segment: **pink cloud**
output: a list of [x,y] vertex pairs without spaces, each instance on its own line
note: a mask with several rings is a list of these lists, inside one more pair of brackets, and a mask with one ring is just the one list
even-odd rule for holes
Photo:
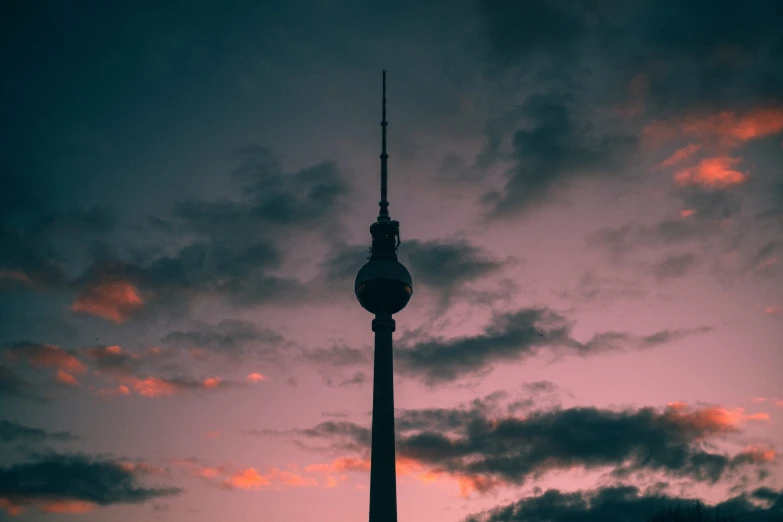
[[775,317],[779,316],[781,313],[781,308],[776,306],[765,307],[764,311],[767,315]]
[[13,361],[19,358],[26,359],[29,364],[35,367],[55,367],[63,371],[78,374],[86,372],[87,368],[81,361],[72,354],[55,345],[45,344],[25,343],[21,343],[13,346],[6,351],[6,357]]
[[739,456],[744,456],[756,463],[773,462],[776,457],[776,453],[775,449],[756,446],[750,446],[739,453]]
[[748,421],[769,421],[769,413],[746,414],[743,408],[728,409],[721,407],[709,407],[698,409],[691,409],[686,402],[669,402],[663,415],[678,423],[685,428],[695,430],[703,435],[730,432],[738,430],[741,425]]
[[112,280],[110,281],[101,281],[89,285],[82,290],[71,307],[72,311],[97,316],[118,323],[126,322],[131,316],[143,306],[143,302],[136,287],[131,282],[120,280]]
[[43,503],[40,507],[41,511],[45,513],[57,513],[80,514],[88,513],[97,507],[94,503],[85,501],[67,500],[55,501]]
[[688,168],[684,168],[675,173],[674,178],[675,182],[681,186],[697,186],[722,189],[743,183],[747,180],[748,174],[732,168],[743,160],[742,159],[728,156],[718,156],[701,159],[696,166]]
[[254,372],[254,373],[249,374],[246,379],[249,382],[258,382],[262,380],[265,380],[265,378],[262,374]]
[[783,108],[756,108],[741,114],[733,111],[723,111],[715,114],[690,116],[676,120],[667,122],[657,121],[647,126],[644,130],[645,137],[655,141],[662,141],[671,139],[679,135],[684,135],[697,137],[707,141],[712,141],[723,147],[732,148],[751,140],[777,134],[783,132]]
[[691,156],[699,150],[701,149],[702,145],[698,144],[691,144],[676,150],[673,154],[657,165],[662,168],[670,167],[680,163]]
[[107,396],[124,394],[125,389],[129,393],[132,391],[141,396],[149,398],[170,396],[190,390],[211,390],[226,387],[232,385],[218,377],[210,377],[200,381],[195,381],[154,377],[149,377],[141,378],[131,375],[120,375],[115,377],[124,385],[121,393],[106,393]]
[[56,382],[69,386],[80,386],[80,383],[70,374],[61,370],[58,370],[56,376]]
[[131,393],[128,387],[124,385],[120,385],[115,388],[104,388],[95,390],[95,393],[100,396],[106,397],[110,397],[122,395],[127,395]]
[[0,287],[8,282],[22,284],[27,285],[31,285],[32,281],[29,276],[22,271],[18,270],[6,270],[0,269]]

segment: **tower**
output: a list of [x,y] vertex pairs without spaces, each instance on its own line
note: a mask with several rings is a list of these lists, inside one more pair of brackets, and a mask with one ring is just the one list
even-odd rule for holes
[[372,242],[368,261],[358,272],[355,282],[355,293],[362,307],[375,315],[371,326],[375,334],[374,355],[373,396],[369,522],[397,522],[396,495],[395,447],[393,379],[392,333],[395,329],[395,322],[392,316],[406,306],[412,295],[412,279],[410,273],[397,259],[397,250],[400,244],[399,222],[391,220],[388,210],[387,191],[387,162],[386,139],[387,135],[386,106],[386,71],[383,70],[382,118],[381,187],[380,211],[376,221],[370,227]]

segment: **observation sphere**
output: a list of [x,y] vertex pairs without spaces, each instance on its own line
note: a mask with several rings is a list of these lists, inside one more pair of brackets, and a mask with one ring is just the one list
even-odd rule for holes
[[358,272],[355,282],[355,293],[362,307],[374,314],[395,314],[406,306],[412,295],[412,279],[408,270],[395,258],[369,260]]

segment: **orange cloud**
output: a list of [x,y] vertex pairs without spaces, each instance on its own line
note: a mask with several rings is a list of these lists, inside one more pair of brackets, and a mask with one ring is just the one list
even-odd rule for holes
[[92,511],[97,505],[93,503],[84,501],[66,500],[62,501],[57,501],[44,503],[40,507],[41,511],[45,513],[58,513],[83,514]]
[[317,485],[315,479],[303,477],[297,473],[280,470],[276,468],[272,468],[269,474],[261,475],[255,468],[251,467],[239,471],[222,481],[222,486],[228,488],[236,488],[250,490],[255,490],[276,485],[280,485],[294,487],[309,486],[313,486]]
[[154,377],[149,377],[143,379],[135,378],[131,378],[130,381],[135,391],[140,395],[144,397],[155,397],[173,395],[177,390],[175,386],[165,379]]
[[0,509],[5,509],[10,516],[16,516],[20,515],[24,512],[24,508],[22,505],[14,503],[10,499],[4,498],[0,498]]
[[[90,512],[98,506],[95,503],[77,500],[51,500],[47,501],[34,503],[42,513],[49,513],[83,514]],[[0,509],[5,509],[10,516],[17,516],[23,514],[25,507],[31,504],[28,500],[23,503],[16,502],[7,498],[0,498]]]
[[691,144],[676,150],[673,154],[661,162],[657,165],[661,168],[670,167],[680,163],[701,149],[702,145],[698,144]]
[[751,446],[739,453],[739,456],[743,456],[750,459],[750,460],[755,463],[774,462],[776,455],[776,451],[771,448],[765,448],[757,446]]
[[765,307],[764,312],[768,315],[772,316],[776,316],[780,315],[781,311],[782,310],[778,307],[772,306],[774,307]]
[[255,468],[251,467],[236,473],[229,478],[224,480],[223,484],[228,487],[232,488],[234,487],[242,489],[258,489],[262,487],[270,485],[272,483],[267,477],[261,476]]
[[724,111],[716,114],[708,115],[691,116],[674,121],[666,122],[656,121],[644,128],[644,134],[646,138],[656,141],[662,141],[674,138],[679,135],[688,135],[715,142],[721,146],[731,148],[751,140],[777,134],[783,132],[783,108],[757,108],[742,114],[732,111]]
[[720,407],[709,407],[692,411],[686,403],[681,401],[669,403],[663,415],[685,427],[697,430],[702,433],[723,433],[737,430],[741,424],[747,421],[765,421],[769,419],[769,413],[759,413],[747,415],[742,407],[731,410]]
[[80,360],[70,353],[57,346],[48,344],[21,343],[13,346],[6,351],[6,357],[13,361],[19,358],[26,359],[31,366],[38,367],[55,367],[66,372],[75,373],[82,373],[86,372],[87,368]]
[[774,398],[775,407],[778,408],[783,408],[783,399]]
[[115,388],[107,388],[95,390],[95,393],[100,396],[107,397],[122,395],[127,395],[131,392],[128,387],[124,385],[120,385]]
[[210,378],[206,378],[202,383],[202,384],[205,389],[212,389],[216,388],[220,386],[222,382],[222,379],[216,377],[212,377]]
[[254,372],[254,373],[249,374],[246,379],[249,382],[258,382],[262,380],[265,380],[265,378],[262,374]]
[[322,473],[348,471],[361,471],[366,472],[370,471],[370,460],[350,457],[340,457],[327,464],[311,464],[305,468],[305,472]]
[[682,209],[679,214],[681,218],[686,218],[692,216],[696,213],[695,209]]
[[89,285],[83,289],[71,307],[73,311],[96,316],[119,323],[127,321],[136,311],[142,307],[143,302],[136,287],[128,281],[119,280],[115,281],[103,281]]
[[32,281],[28,275],[23,272],[19,270],[0,270],[0,285],[4,285],[6,281],[28,285],[32,284]]
[[[154,377],[139,378],[131,375],[121,375],[116,378],[125,385],[124,387],[128,392],[133,391],[143,397],[151,398],[155,397],[170,396],[187,390],[208,389],[215,389],[229,385],[220,378],[216,377],[207,378],[202,381],[192,381]],[[126,395],[127,393],[115,393],[114,395],[121,394]],[[106,395],[112,395],[110,392]]]
[[61,370],[58,370],[56,376],[56,382],[69,386],[80,386],[80,383],[70,374]]
[[742,159],[728,156],[727,155],[701,159],[695,167],[680,169],[674,176],[675,182],[682,186],[698,186],[710,188],[725,188],[743,183],[747,180],[748,174],[733,169],[733,167],[742,161]]
[[221,432],[219,430],[215,430],[207,433],[205,435],[206,438],[212,439],[220,437]]

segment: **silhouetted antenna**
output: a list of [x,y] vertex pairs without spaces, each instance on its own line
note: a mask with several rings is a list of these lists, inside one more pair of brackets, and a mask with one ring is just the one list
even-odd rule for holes
[[388,157],[386,145],[387,141],[387,127],[388,123],[386,119],[386,70],[382,71],[383,77],[382,100],[382,119],[381,123],[382,129],[382,152],[380,156],[381,162],[381,199],[379,203],[380,209],[378,220],[389,221],[387,193],[387,179],[388,175],[387,168],[387,161]]

